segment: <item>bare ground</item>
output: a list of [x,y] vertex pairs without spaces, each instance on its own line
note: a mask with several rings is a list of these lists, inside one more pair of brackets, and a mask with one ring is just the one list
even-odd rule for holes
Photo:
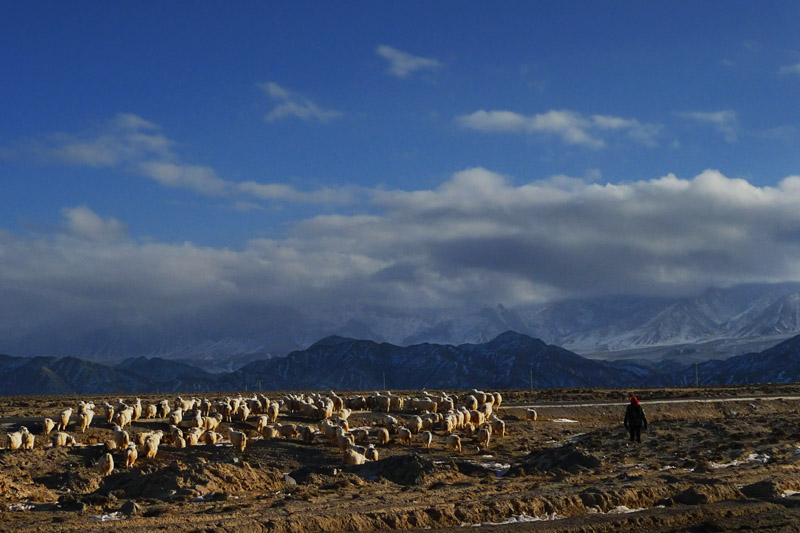
[[[379,448],[380,461],[344,468],[339,450],[321,440],[309,445],[296,440],[252,440],[243,454],[227,446],[199,446],[181,450],[163,445],[154,461],[140,458],[134,468],[126,471],[120,451],[113,455],[118,468],[104,479],[94,467],[112,430],[99,416],[85,435],[68,428],[82,446],[54,449],[40,436],[33,451],[0,450],[0,530],[74,531],[114,528],[133,531],[361,531],[406,529],[471,530],[476,524],[498,531],[610,532],[615,531],[798,531],[800,519],[800,435],[800,385],[692,389],[502,391],[505,399],[500,415],[506,422],[508,434],[483,450],[466,437],[462,454],[445,450],[443,433],[435,432],[432,449],[394,444]],[[0,426],[7,432],[24,425],[38,435],[43,416],[55,417],[62,409],[88,397],[50,397],[0,398]],[[651,424],[640,445],[629,444],[621,423],[623,408],[617,404],[634,392],[642,401]],[[133,432],[168,428],[164,420],[134,422]],[[371,425],[373,413],[357,412],[351,418],[351,427]],[[255,438],[255,420],[232,424]],[[525,421],[526,405],[537,405],[538,421]],[[166,396],[141,396],[145,404]],[[686,403],[662,402],[671,399],[697,399]],[[305,422],[282,414],[281,421]],[[140,507],[130,512],[130,502]]]

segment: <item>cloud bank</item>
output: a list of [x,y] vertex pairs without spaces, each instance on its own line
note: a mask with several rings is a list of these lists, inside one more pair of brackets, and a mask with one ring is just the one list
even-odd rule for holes
[[241,305],[284,305],[303,310],[334,312],[344,304],[395,307],[458,307],[489,304],[522,305],[561,297],[627,293],[676,295],[704,288],[748,282],[800,281],[800,176],[787,177],[777,187],[759,187],[710,169],[689,180],[672,175],[622,184],[599,184],[561,176],[515,186],[511,179],[479,167],[458,172],[435,189],[372,191],[369,214],[317,216],[303,221],[282,239],[252,239],[242,249],[216,248],[194,244],[141,241],[127,234],[123,221],[97,215],[87,206],[65,207],[63,231],[29,236],[0,230],[0,297],[11,304],[0,309],[0,321],[21,331],[46,321],[63,323],[81,316],[98,323],[115,316],[153,322],[202,310]]
[[577,112],[568,110],[553,110],[543,113],[528,116],[511,111],[499,110],[480,110],[456,118],[456,123],[465,128],[485,132],[519,132],[543,134],[557,137],[566,144],[581,145],[592,148],[601,148],[606,146],[606,136],[612,133],[622,133],[635,140],[649,146],[655,146],[661,127],[655,124],[642,123],[635,119],[603,115],[593,115],[588,118]]

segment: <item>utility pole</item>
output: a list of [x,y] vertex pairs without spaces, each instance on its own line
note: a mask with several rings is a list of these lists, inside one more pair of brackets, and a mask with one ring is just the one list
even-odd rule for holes
[[699,375],[698,364],[696,361],[695,366],[695,371],[696,377],[695,375],[696,381],[696,387],[699,388]]
[[530,372],[530,390],[533,390],[533,371],[531,367]]
[[383,389],[384,391],[387,390],[386,387],[386,381],[385,372],[383,372]]

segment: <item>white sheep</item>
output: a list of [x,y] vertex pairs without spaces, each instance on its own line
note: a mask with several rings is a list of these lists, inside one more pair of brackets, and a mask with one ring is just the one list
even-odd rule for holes
[[125,454],[125,460],[126,468],[132,468],[134,465],[138,457],[138,453],[136,447],[134,443],[130,443],[126,449]]
[[528,408],[526,411],[526,420],[531,421],[536,421],[537,419],[537,414],[536,410],[532,408]]
[[366,461],[366,457],[363,455],[352,449],[349,448],[344,451],[344,465],[363,465]]
[[57,432],[51,436],[52,442],[54,447],[62,447],[75,446],[76,442],[75,438],[67,433],[63,432]]
[[170,412],[170,406],[168,400],[161,400],[158,405],[158,413],[157,413],[159,418],[166,418]]
[[376,434],[376,439],[379,445],[384,445],[388,444],[390,440],[390,436],[388,430],[385,428],[378,428]]
[[423,447],[427,448],[431,448],[430,447],[432,440],[432,434],[430,431],[426,431],[421,434],[422,444],[423,442]]
[[19,450],[22,446],[22,433],[19,431],[15,432],[6,434],[6,441],[5,448],[11,450]]
[[168,416],[169,420],[169,424],[177,426],[180,425],[183,420],[183,412],[182,408],[178,408],[171,412]]
[[20,429],[22,440],[21,445],[22,449],[27,450],[33,450],[35,443],[35,437],[24,425]]
[[316,431],[314,427],[303,425],[298,425],[297,428],[298,433],[302,441],[308,444],[313,443],[316,435]]
[[148,404],[145,409],[144,414],[145,418],[148,419],[155,419],[158,413],[158,409],[156,405],[154,404]]
[[447,436],[446,442],[447,448],[451,450],[461,452],[462,450],[461,440],[459,436],[455,434],[451,434]]
[[235,430],[229,427],[228,432],[229,439],[235,449],[236,449],[241,453],[243,453],[246,447],[247,443],[247,437],[245,433],[240,431]]
[[154,459],[157,453],[160,439],[153,435],[151,435],[146,438],[144,443],[145,457],[148,459]]
[[379,457],[378,452],[374,446],[373,445],[369,445],[366,450],[366,453],[364,454],[366,459],[372,461],[377,461]]
[[406,424],[406,428],[413,434],[419,433],[422,429],[423,422],[421,417],[416,415],[409,418]]
[[44,418],[43,423],[43,435],[48,436],[49,436],[52,431],[55,427],[55,422],[50,418]]
[[98,469],[103,476],[110,475],[114,468],[114,461],[112,455],[109,453],[105,453],[101,458],[98,463]]
[[280,436],[278,430],[273,426],[266,426],[261,432],[263,439],[268,440],[277,438]]
[[117,449],[126,449],[130,442],[130,437],[127,431],[123,430],[121,426],[115,424],[114,429],[114,439]]
[[70,420],[73,410],[72,408],[68,408],[60,413],[59,418],[59,422],[57,428],[58,431],[66,430]]
[[488,448],[491,438],[492,430],[490,425],[484,425],[479,429],[477,436],[477,440],[479,447],[484,448]]
[[410,445],[411,443],[412,434],[411,431],[404,427],[398,429],[395,439],[398,443],[403,444]]
[[505,422],[495,415],[492,415],[490,418],[491,425],[493,434],[499,437],[505,437]]

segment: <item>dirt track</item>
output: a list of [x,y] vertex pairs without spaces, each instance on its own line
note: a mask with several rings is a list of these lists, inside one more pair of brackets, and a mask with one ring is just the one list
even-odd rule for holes
[[[228,446],[200,446],[184,449],[162,446],[155,460],[140,459],[130,472],[121,467],[103,479],[93,465],[102,452],[101,442],[110,437],[110,426],[98,418],[85,435],[77,433],[79,448],[49,449],[41,436],[34,451],[0,451],[1,529],[46,531],[108,529],[99,517],[121,518],[112,527],[128,530],[241,531],[358,531],[427,528],[457,531],[488,523],[494,531],[732,531],[737,530],[796,531],[800,518],[800,476],[800,386],[758,387],[632,391],[641,398],[651,423],[641,445],[629,445],[620,421],[627,390],[504,391],[507,404],[501,411],[509,435],[493,439],[487,451],[466,437],[462,454],[444,450],[444,434],[436,432],[431,450],[419,444],[379,446],[380,461],[343,469],[340,450],[320,440],[309,445],[296,440],[252,440],[242,455]],[[41,416],[54,416],[63,408],[77,403],[78,397],[0,398],[0,423],[7,432],[25,423],[33,433],[39,433]],[[360,411],[352,416],[351,427],[370,425],[374,414]],[[133,432],[167,427],[163,420],[135,422]],[[142,507],[138,516],[114,515],[130,500]],[[537,404],[538,421],[524,421],[524,405]],[[255,421],[233,424],[255,438]],[[308,422],[282,415],[281,420]],[[141,397],[146,404],[156,397]]]

